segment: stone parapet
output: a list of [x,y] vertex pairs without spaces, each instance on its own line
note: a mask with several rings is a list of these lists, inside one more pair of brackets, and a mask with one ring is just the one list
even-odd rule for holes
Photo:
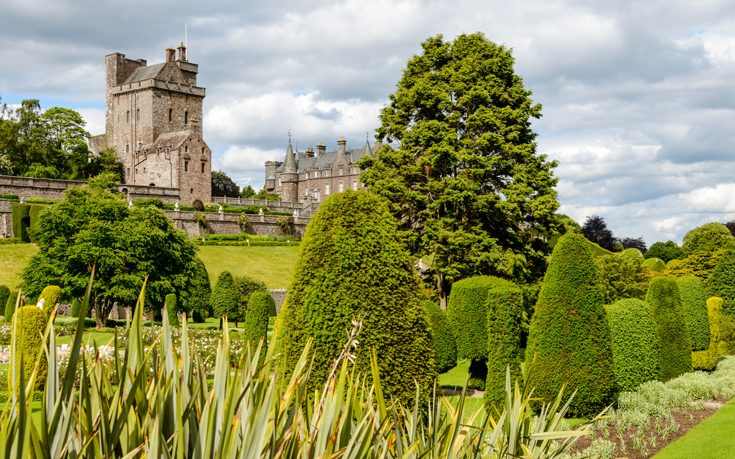
[[[241,233],[237,220],[240,215],[234,214],[209,212],[205,213],[208,223],[208,231],[212,234],[237,234]],[[276,222],[279,216],[271,215],[259,215],[249,214],[248,217],[251,223],[252,228],[249,234],[265,236],[272,235],[281,235],[279,228]],[[189,237],[199,236],[201,233],[194,216],[196,212],[186,211],[166,211],[167,215],[174,220],[176,227],[185,231]],[[296,218],[291,218],[291,226],[292,234],[298,237],[302,237],[310,220],[308,217],[298,217]]]
[[110,95],[117,95],[133,91],[137,91],[152,88],[161,89],[191,95],[202,97],[205,97],[205,88],[178,83],[167,82],[150,78],[149,80],[131,83],[123,84],[110,88]]

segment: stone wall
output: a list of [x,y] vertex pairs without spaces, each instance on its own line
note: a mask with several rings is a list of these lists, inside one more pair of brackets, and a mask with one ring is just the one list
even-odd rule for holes
[[49,179],[26,177],[0,176],[0,194],[5,194],[16,195],[23,198],[34,197],[38,198],[58,200],[63,199],[65,190],[73,186],[78,186],[85,185],[87,182],[78,181]]
[[12,219],[12,215],[11,211],[10,202],[6,199],[0,199],[0,238],[13,238]]
[[287,296],[287,289],[283,288],[284,289],[270,289],[269,292],[274,300],[277,314],[280,314],[280,312]]
[[[214,213],[210,212],[205,214],[207,218],[210,233],[215,234],[240,234],[240,229],[237,223],[238,214],[218,213]],[[265,236],[272,234],[275,235],[281,235],[276,222],[279,216],[271,215],[248,215],[251,222],[252,229],[250,234]],[[185,230],[188,236],[198,236],[200,233],[194,216],[195,212],[183,211],[166,211],[167,215],[174,220],[175,226],[180,229]],[[292,234],[298,237],[302,237],[311,218],[305,217],[289,217],[291,221],[291,226]]]

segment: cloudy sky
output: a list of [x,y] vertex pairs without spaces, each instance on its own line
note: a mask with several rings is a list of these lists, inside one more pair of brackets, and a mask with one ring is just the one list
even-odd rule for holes
[[165,47],[180,44],[187,24],[189,60],[200,65],[199,84],[207,88],[204,122],[205,138],[215,153],[214,166],[227,172],[239,185],[263,186],[263,161],[283,158],[289,129],[300,151],[321,141],[334,150],[338,137],[345,136],[349,147],[361,146],[377,125],[377,116],[399,78],[407,60],[420,51],[420,42],[439,33],[450,39],[461,33],[483,32],[488,39],[512,48],[518,72],[543,108],[543,118],[533,123],[539,136],[539,152],[561,163],[555,171],[562,211],[580,222],[593,213],[604,217],[617,236],[643,237],[647,243],[680,239],[689,229],[710,221],[727,221],[735,219],[735,7],[731,2],[716,0],[687,1],[593,2],[579,0],[485,1],[332,1],[310,0],[257,2],[249,0],[172,1],[164,0],[1,0],[0,13],[0,98],[11,106],[26,98],[40,98],[43,109],[61,105],[82,112],[93,135],[104,132],[104,56],[115,51],[156,64],[163,61]]

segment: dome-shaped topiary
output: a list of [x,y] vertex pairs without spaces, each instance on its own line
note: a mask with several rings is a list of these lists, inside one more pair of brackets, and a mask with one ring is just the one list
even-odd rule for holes
[[267,347],[267,335],[269,319],[268,311],[271,298],[267,292],[257,291],[251,294],[249,300],[246,312],[243,319],[242,332],[242,336],[245,341],[250,343],[251,348],[254,352],[262,338],[263,342],[263,349],[261,353],[261,359],[265,358],[265,350]]
[[301,244],[300,256],[295,268],[293,285],[289,288],[288,303],[280,315],[284,317],[279,326],[279,340],[291,368],[299,357],[307,340],[312,337],[315,357],[310,384],[312,388],[324,384],[332,366],[346,344],[347,332],[353,328],[351,320],[362,317],[362,330],[358,337],[359,345],[355,351],[357,369],[370,377],[370,353],[375,350],[384,393],[406,403],[415,399],[417,383],[423,400],[427,399],[437,373],[427,313],[418,296],[419,281],[409,254],[398,239],[397,223],[382,198],[363,191],[348,190],[332,196],[322,203],[308,226]]
[[230,320],[237,320],[239,312],[240,300],[240,294],[235,285],[234,280],[229,271],[222,271],[218,277],[217,282],[212,292],[210,302],[215,317],[220,318],[226,317]]
[[707,301],[710,335],[710,344],[707,350],[697,351],[692,353],[692,365],[695,370],[702,370],[711,371],[716,368],[718,353],[718,345],[720,338],[720,326],[722,307],[723,302],[721,298],[715,297],[710,297]]
[[622,251],[623,256],[625,256],[632,259],[641,260],[643,259],[643,255],[639,249],[635,248],[629,248]]
[[565,382],[570,391],[578,391],[570,407],[571,413],[578,416],[600,412],[610,401],[614,388],[615,380],[609,327],[602,302],[597,269],[585,237],[575,234],[568,234],[561,237],[554,249],[543,282],[530,328],[526,359],[527,384],[536,388],[535,394],[547,401],[553,400]]
[[640,384],[660,377],[660,368],[659,355],[660,349],[655,320],[649,307],[645,302],[637,299],[625,299],[605,307],[610,328],[617,391],[634,391]]
[[647,270],[651,271],[662,272],[666,267],[664,261],[658,258],[648,258],[643,261],[642,266]]
[[431,301],[425,301],[424,305],[428,312],[433,334],[433,346],[435,351],[437,372],[443,373],[453,368],[457,365],[457,351],[455,339],[451,324],[445,312],[441,309],[439,305]]
[[681,296],[676,280],[665,277],[658,277],[651,281],[646,299],[646,303],[650,306],[655,319],[660,348],[660,368],[662,381],[667,381],[692,370],[691,345],[685,319]]
[[488,411],[495,405],[502,413],[506,395],[506,369],[510,368],[511,382],[518,382],[519,387],[523,387],[523,381],[520,362],[520,346],[521,326],[524,309],[523,295],[521,289],[515,286],[500,286],[490,290],[487,296],[487,319],[486,323],[488,339],[487,377],[485,387],[484,398]]
[[709,295],[718,297],[723,299],[722,314],[725,315],[735,317],[735,250],[726,250],[719,259],[710,279],[708,283]]
[[[13,323],[15,344],[15,348],[20,354],[11,354],[10,361],[16,368],[16,379],[18,379],[19,371],[23,371],[26,384],[29,380],[35,367],[36,359],[41,355],[39,367],[36,377],[35,386],[36,390],[42,390],[45,385],[48,368],[47,358],[43,350],[43,336],[47,323],[47,319],[45,313],[35,305],[20,307],[12,319],[18,323]],[[8,369],[8,388],[14,387],[13,374],[12,369]],[[21,356],[22,354],[23,366],[21,370]]]
[[708,349],[710,342],[710,334],[708,313],[707,306],[707,296],[702,282],[699,278],[692,276],[685,276],[677,279],[677,283],[681,294],[684,311],[684,315],[692,347],[692,351],[698,351]]

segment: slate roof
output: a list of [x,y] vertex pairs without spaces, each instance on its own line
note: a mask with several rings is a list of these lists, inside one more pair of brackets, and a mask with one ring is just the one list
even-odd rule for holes
[[125,84],[131,83],[140,82],[151,79],[155,79],[161,71],[166,66],[166,62],[157,64],[142,67],[138,67],[130,76],[125,82]]
[[[338,154],[338,150],[322,153],[318,158],[314,157],[307,158],[305,152],[295,152],[294,157],[296,164],[297,172],[302,173],[306,171],[317,170],[323,170],[330,169],[332,164],[337,160]],[[372,155],[372,151],[370,145],[366,143],[364,147],[348,149],[345,152],[346,160],[351,164],[356,164],[365,155]],[[283,174],[285,162],[276,171]]]

